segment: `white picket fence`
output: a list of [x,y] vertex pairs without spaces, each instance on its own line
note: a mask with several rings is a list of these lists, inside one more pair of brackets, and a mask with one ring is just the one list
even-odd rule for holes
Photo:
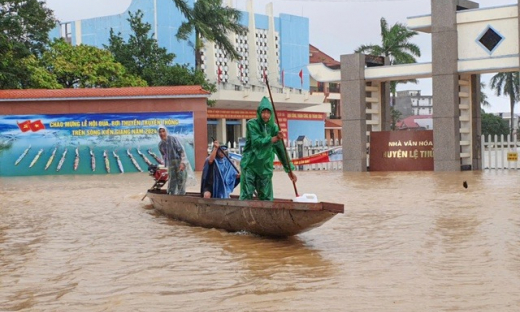
[[[481,136],[481,144],[482,166],[483,170],[516,170],[520,169],[520,165],[519,160],[514,161],[508,160],[508,152],[515,152],[520,155],[520,144],[516,137],[512,138],[510,135],[504,136],[490,136]],[[317,141],[311,141],[308,145],[304,145],[302,151],[304,157],[320,153],[321,152],[334,149],[336,154],[330,157],[331,161],[323,163],[304,165],[297,165],[295,170],[343,170],[342,166],[341,141],[336,140],[324,141],[315,140]],[[292,160],[300,158],[297,141],[286,141],[286,145],[288,153]],[[227,142],[228,149],[231,153],[240,154],[239,146],[237,142]],[[275,166],[275,169],[282,170],[282,166]],[[208,154],[211,150],[211,143],[208,147]]]
[[518,156],[520,149],[520,145],[515,135],[513,139],[509,134],[505,138],[503,134],[500,137],[496,135],[494,136],[488,135],[487,140],[483,135],[481,138],[482,169],[502,170],[507,169],[512,169],[516,170],[519,169],[519,161],[508,161],[508,152],[516,152]]
[[[341,140],[317,140],[308,142],[308,145],[303,145],[301,152],[304,158],[328,150],[335,149],[336,154],[331,156],[331,161],[324,163],[313,164],[298,166],[300,165],[295,166],[295,170],[342,170],[342,157],[340,148],[342,143]],[[285,141],[288,154],[291,159],[299,159],[298,141]],[[236,142],[228,142],[227,145],[229,152],[239,154],[241,154],[238,143]],[[283,170],[282,166],[275,166],[275,170]],[[208,154],[212,148],[212,144],[208,144]]]

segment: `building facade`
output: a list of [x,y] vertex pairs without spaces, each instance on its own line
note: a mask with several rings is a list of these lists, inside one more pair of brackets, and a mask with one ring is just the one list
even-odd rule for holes
[[[247,11],[243,12],[241,22],[249,31],[244,35],[229,34],[230,38],[241,55],[241,60],[231,60],[222,49],[212,42],[206,42],[202,51],[202,68],[208,80],[217,84],[218,91],[212,94],[210,99],[216,101],[216,105],[208,110],[208,143],[212,137],[225,142],[237,142],[240,137],[245,137],[245,126],[247,119],[256,117],[256,108],[263,97],[271,94],[278,113],[283,116],[280,121],[280,126],[290,141],[302,135],[314,140],[324,139],[325,120],[331,112],[331,103],[324,103],[324,94],[312,94],[309,90],[309,76],[307,68],[309,61],[309,18],[285,14],[274,17],[272,4],[266,5],[266,14],[256,14],[253,9],[253,0],[247,2]],[[191,66],[195,66],[195,52],[189,42],[194,42],[194,37],[185,42],[178,41],[175,35],[184,18],[171,1],[145,0],[133,0],[126,12],[116,15],[62,23],[62,36],[73,44],[85,44],[102,47],[108,43],[109,34],[111,29],[127,38],[130,33],[127,12],[143,11],[143,21],[152,25],[152,31],[159,45],[176,55],[174,62]],[[187,1],[192,6],[194,0]],[[270,87],[269,91],[267,87],[266,78]],[[226,5],[232,5],[229,0]]]
[[403,119],[412,116],[433,115],[433,97],[429,96],[421,95],[421,90],[406,90],[404,91],[398,91],[397,94],[395,103],[394,108],[401,112],[401,118]]
[[[333,140],[334,141],[340,142],[342,138],[341,130],[342,126],[341,115],[341,107],[340,84],[336,81],[331,81],[320,75],[320,71],[312,70],[310,73],[310,89],[312,94],[325,96],[324,102],[330,104],[331,110],[329,115],[325,123],[325,138],[329,141]],[[313,45],[309,45],[309,62],[314,70],[318,65],[324,70],[340,70],[340,62],[325,53]]]

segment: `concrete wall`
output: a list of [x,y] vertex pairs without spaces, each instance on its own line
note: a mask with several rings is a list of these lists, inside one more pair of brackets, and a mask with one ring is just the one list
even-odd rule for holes
[[130,98],[118,100],[114,99],[100,100],[78,99],[47,101],[36,100],[16,101],[4,101],[0,102],[0,115],[19,115],[54,114],[109,113],[152,112],[178,112],[189,111],[193,112],[194,128],[195,170],[202,170],[204,161],[207,156],[207,106],[205,98],[146,99]]

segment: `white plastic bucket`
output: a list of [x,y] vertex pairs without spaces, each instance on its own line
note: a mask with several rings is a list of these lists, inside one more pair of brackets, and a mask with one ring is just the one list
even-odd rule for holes
[[314,203],[318,203],[318,200],[316,195],[314,194],[308,194],[306,193],[302,195],[293,199],[293,202],[297,202]]

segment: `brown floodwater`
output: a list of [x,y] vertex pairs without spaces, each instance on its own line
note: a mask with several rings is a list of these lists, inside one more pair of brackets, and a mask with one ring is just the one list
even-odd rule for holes
[[[345,212],[318,228],[288,239],[274,240],[243,233],[229,233],[219,230],[193,227],[156,213],[147,199],[140,201],[153,181],[145,174],[0,178],[0,311],[372,311],[520,311],[520,171],[365,173],[344,173],[339,171],[298,172],[298,192],[316,194],[320,200],[345,203]],[[290,198],[294,196],[292,185],[286,174],[276,171],[274,181],[276,197]]]

